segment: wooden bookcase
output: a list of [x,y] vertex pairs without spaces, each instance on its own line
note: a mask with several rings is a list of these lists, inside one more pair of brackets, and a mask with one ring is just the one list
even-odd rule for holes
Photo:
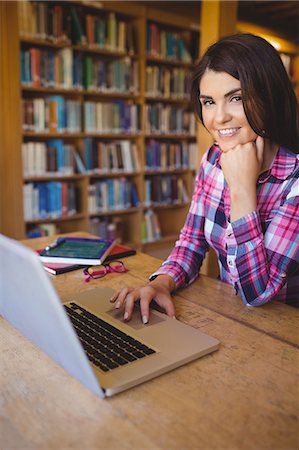
[[[151,180],[154,187],[162,177],[172,175],[183,180],[187,194],[191,197],[195,173],[194,167],[148,167],[146,157],[147,147],[150,142],[165,146],[187,144],[196,144],[198,150],[196,166],[198,167],[201,156],[211,142],[202,126],[198,126],[195,134],[164,132],[148,129],[146,120],[148,107],[158,107],[162,110],[167,107],[188,108],[188,100],[172,92],[148,92],[148,71],[163,70],[172,76],[174,70],[189,72],[193,63],[147,53],[147,30],[152,24],[162,32],[174,33],[182,37],[187,49],[193,45],[195,35],[199,33],[199,18],[180,15],[137,2],[93,2],[84,1],[54,2],[58,5],[75,5],[81,8],[81,13],[106,18],[113,12],[117,19],[130,25],[130,33],[133,29],[134,51],[92,48],[84,44],[51,41],[31,35],[21,36],[17,18],[18,2],[2,1],[0,5],[0,57],[1,67],[6,69],[0,71],[0,131],[1,138],[0,161],[0,231],[17,239],[24,238],[27,229],[43,222],[56,224],[61,232],[90,229],[90,222],[104,217],[122,224],[123,241],[145,251],[154,253],[158,249],[165,247],[171,248],[176,239],[187,214],[189,202],[172,202],[165,204],[154,203],[150,208],[146,201],[146,181]],[[33,48],[57,52],[66,48],[75,54],[111,62],[125,58],[138,64],[138,92],[108,92],[58,87],[20,85],[20,50]],[[83,115],[84,103],[88,101],[109,103],[118,100],[139,105],[140,130],[135,133],[108,133],[102,134],[86,132],[82,121],[80,131],[75,133],[38,133],[22,129],[22,99],[45,98],[51,95],[58,95],[66,99],[78,101]],[[109,144],[121,140],[127,140],[138,148],[139,169],[129,172],[94,173],[52,174],[22,177],[22,142],[45,142],[50,138],[58,138],[75,147],[80,157],[84,158],[84,140],[89,138]],[[51,181],[74,183],[77,194],[77,212],[70,216],[47,219],[24,220],[22,188],[24,184]],[[90,214],[89,209],[89,187],[104,179],[117,179],[123,177],[135,183],[140,202],[138,206]],[[232,2],[210,2],[203,0],[202,14],[205,19],[201,28],[200,49],[202,53],[208,44],[225,34],[234,32],[236,12],[234,7],[232,18],[228,21],[228,12],[221,10]],[[145,215],[149,209],[156,213],[160,226],[161,238],[150,242],[143,242],[142,232]],[[295,87],[298,95],[299,66],[296,46],[283,46],[282,51],[292,55]],[[259,34],[263,31],[249,29],[247,24],[238,24],[239,31],[252,31]],[[224,22],[231,27],[223,29]]]
[[[49,141],[60,139],[64,146],[72,147],[84,163],[86,139],[92,139],[94,148],[101,144],[108,146],[124,140],[137,149],[138,167],[131,171],[113,170],[107,172],[91,171],[81,173],[75,163],[75,172],[70,174],[62,171],[24,174],[23,185],[33,189],[39,184],[59,185],[58,191],[68,185],[74,186],[76,193],[76,211],[69,214],[65,213],[50,217],[36,217],[36,203],[28,218],[28,205],[24,208],[24,214],[19,219],[22,223],[22,229],[27,231],[43,224],[55,224],[60,232],[95,230],[91,226],[97,219],[120,224],[123,242],[145,251],[158,246],[171,246],[177,237],[186,216],[193,189],[193,182],[197,163],[194,159],[194,147],[196,143],[195,123],[182,128],[181,117],[193,117],[186,93],[186,81],[192,68],[193,61],[167,55],[150,55],[147,47],[148,29],[152,23],[158,28],[160,34],[169,34],[171,43],[166,43],[172,48],[176,39],[181,40],[180,55],[189,56],[194,36],[199,33],[198,25],[186,18],[127,2],[55,2],[61,10],[53,12],[52,7],[46,7],[47,21],[50,14],[58,14],[53,29],[56,39],[51,39],[41,32],[40,17],[32,24],[33,19],[24,7],[24,2],[19,3],[19,24],[14,31],[19,35],[19,46],[22,53],[20,70],[24,70],[24,59],[30,60],[30,69],[34,72],[34,60],[40,65],[41,53],[51,55],[51,61],[61,59],[59,55],[67,49],[74,63],[75,55],[81,55],[81,65],[89,58],[94,65],[100,61],[111,63],[126,60],[129,66],[137,65],[138,81],[134,92],[71,86],[63,81],[70,76],[64,74],[59,64],[53,68],[55,81],[49,83],[41,82],[42,73],[32,80],[36,73],[31,74],[28,83],[21,83],[20,98],[23,122],[15,125],[22,142],[16,157],[19,163],[29,147],[50,146]],[[78,11],[78,17],[91,16],[106,20],[106,28],[112,15],[117,27],[119,22],[125,23],[128,41],[125,36],[126,48],[101,48],[85,42],[75,42],[61,35],[59,14],[66,18],[66,7]],[[138,129],[133,132],[120,129],[102,132],[86,130],[84,111],[87,102],[103,103],[122,102],[138,105]],[[110,180],[110,185],[124,179],[134,184],[139,200],[137,204],[90,212],[89,193],[95,184]],[[49,131],[51,111],[51,96],[61,97],[64,103],[70,101],[77,102],[81,115],[78,122],[80,127],[74,131],[67,129],[63,131],[56,126]],[[146,166],[146,147],[153,143],[164,151],[174,154],[184,147],[185,156],[193,143],[193,164],[169,163],[169,155],[165,165]],[[166,72],[171,79],[169,92],[152,95],[147,88],[147,71],[149,67]],[[157,216],[155,223],[160,233],[159,238],[151,237],[147,242],[142,234],[149,209]],[[157,197],[149,198],[145,181],[156,192],[158,184],[171,186],[172,199]],[[158,116],[163,118],[163,132],[160,128],[153,130],[150,124],[146,123],[149,108],[151,117],[159,110]],[[182,183],[184,187],[184,195],[178,195],[177,191]],[[37,15],[36,2],[30,3],[33,13]],[[32,49],[37,49],[38,59],[31,56]],[[40,129],[38,123],[44,119],[46,125]],[[169,119],[171,115],[179,119],[174,123]],[[50,64],[46,56],[43,60],[43,65]],[[179,71],[180,82],[173,80]],[[75,39],[80,41],[79,30]],[[34,114],[38,124],[35,129]],[[25,237],[18,232],[17,238]],[[182,83],[182,73],[186,79]],[[180,91],[176,92],[178,84]]]

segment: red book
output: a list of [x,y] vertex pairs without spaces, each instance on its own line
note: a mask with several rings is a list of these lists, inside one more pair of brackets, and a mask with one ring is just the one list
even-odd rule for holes
[[112,249],[108,256],[106,257],[105,262],[110,262],[108,261],[117,260],[126,257],[131,256],[136,254],[136,250],[121,244],[116,244]]

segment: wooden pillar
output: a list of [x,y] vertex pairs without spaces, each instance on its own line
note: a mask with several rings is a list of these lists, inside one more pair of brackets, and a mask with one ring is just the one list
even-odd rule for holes
[[[202,55],[208,47],[222,37],[236,33],[237,25],[237,1],[207,0],[202,0],[201,5],[201,22],[200,55]],[[212,143],[212,140],[210,135],[200,123],[197,130],[197,137],[199,156],[199,160],[201,160],[202,156]],[[213,251],[210,251],[204,262],[201,272],[212,277],[217,277],[219,273],[217,259]]]
[[0,1],[0,232],[14,238],[19,239],[24,238],[24,227],[23,212],[22,191],[21,128],[20,75],[18,25],[17,2],[13,1]]
[[[202,0],[201,13],[201,23],[200,46],[200,55],[203,55],[208,46],[215,42],[222,37],[236,33],[237,17],[237,1],[207,0]],[[202,125],[199,125],[198,132],[198,137],[200,160],[203,154],[211,144],[211,138],[209,134]]]

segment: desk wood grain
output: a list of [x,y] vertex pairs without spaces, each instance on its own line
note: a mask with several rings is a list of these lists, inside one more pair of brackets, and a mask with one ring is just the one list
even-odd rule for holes
[[[202,276],[192,286],[179,292],[175,298],[177,318],[219,339],[221,343],[219,351],[205,357],[109,399],[101,400],[92,394],[22,336],[0,317],[0,342],[1,360],[0,383],[1,388],[0,403],[1,419],[0,423],[1,449],[79,448],[86,449],[274,449],[292,450],[299,448],[298,423],[298,353],[296,328],[298,316],[297,311],[285,305],[274,304],[268,308],[247,309],[231,292],[230,288],[223,283]],[[84,283],[81,270],[52,278],[57,291],[62,295],[104,284],[116,288],[125,285],[139,285],[159,266],[160,261],[147,255],[139,254],[125,259],[129,272],[122,275],[111,274],[103,279],[88,284]],[[29,244],[39,249],[41,243],[36,240]]]

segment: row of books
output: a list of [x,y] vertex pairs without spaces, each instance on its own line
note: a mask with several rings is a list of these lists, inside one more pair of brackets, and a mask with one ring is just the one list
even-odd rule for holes
[[159,176],[146,177],[145,182],[145,195],[144,206],[146,207],[164,205],[180,204],[189,202],[189,196],[186,188],[183,179],[174,175],[169,175],[163,176],[157,175]]
[[90,91],[109,93],[113,92],[118,93],[128,93],[137,94],[139,89],[139,66],[138,61],[132,60],[128,57],[123,58],[110,61],[103,61],[96,57],[87,56],[83,60],[83,84],[84,88]]
[[105,179],[96,182],[88,186],[88,210],[90,214],[96,214],[111,211],[123,210],[132,207],[136,207],[140,206],[140,202],[135,183],[131,180],[122,177],[120,178]]
[[[72,175],[76,173],[88,174],[127,173],[132,173],[140,171],[141,167],[136,143],[127,140],[111,141],[106,142],[91,138],[85,138],[83,146],[83,159],[80,155],[74,144],[67,144],[61,139],[50,139],[45,142],[33,141],[23,142],[22,147],[23,177],[48,176],[65,176]],[[146,142],[145,159],[145,170],[155,170],[196,169],[196,161],[197,147],[195,143],[189,143],[185,141],[177,143],[169,142],[160,142],[159,140],[151,139]]]
[[170,31],[166,31],[159,26],[155,23],[149,23],[147,26],[147,32],[146,41],[147,55],[153,57],[157,57],[177,61],[181,61],[185,63],[191,63],[192,61],[191,55],[182,37],[176,32]]
[[169,142],[162,142],[155,139],[151,139],[146,142],[145,167],[146,170],[164,170],[187,169],[196,170],[197,148],[196,143],[189,143],[185,141],[177,143]]
[[190,93],[190,72],[184,68],[167,68],[162,66],[148,65],[146,68],[146,95],[148,96],[178,99],[189,99]]
[[86,132],[102,134],[107,133],[131,133],[135,134],[140,132],[140,106],[130,101],[115,100],[115,101],[108,103],[88,101],[84,102],[84,127]]
[[74,133],[81,132],[81,102],[77,100],[65,99],[61,96],[58,95],[54,96],[49,96],[45,98],[22,98],[22,127],[24,131],[29,131],[45,133],[49,132],[50,133]]
[[148,209],[150,210],[145,211],[142,222],[141,229],[141,234],[142,242],[145,243],[153,242],[161,239],[161,230],[159,220],[157,215],[152,209]]
[[96,14],[91,14],[81,7],[70,2],[62,2],[65,4],[57,4],[46,1],[38,1],[33,2],[26,0],[18,3],[19,25],[21,37],[26,38],[34,38],[46,40],[56,43],[69,43],[76,44],[113,51],[134,53],[134,37],[131,23],[117,17],[114,12],[108,12],[100,11]]
[[38,219],[43,219],[65,217],[74,215],[77,211],[76,200],[76,185],[71,182],[50,181],[48,182],[27,183],[23,185],[23,194],[24,216],[25,221],[28,221]]
[[97,15],[85,14],[85,30],[84,27],[84,19],[81,15],[81,23],[82,33],[86,35],[86,44],[92,48],[106,49],[106,50],[122,52],[126,52],[132,55],[135,53],[134,30],[131,22],[120,19],[116,17],[115,13],[111,12],[107,15]]
[[145,104],[145,130],[147,134],[155,133],[162,134],[184,134],[192,136],[195,136],[196,130],[196,124],[194,112],[191,112],[189,108],[179,106],[167,105],[161,103]]
[[34,47],[28,48],[21,48],[20,55],[21,81],[22,85],[26,86],[41,87],[39,86],[46,87],[70,89],[74,87],[73,76],[73,51],[69,48],[65,48],[57,50],[49,49],[42,49]]
[[[81,122],[82,118],[81,109],[81,102],[77,100],[66,99],[62,96],[57,95],[44,98],[26,98],[22,99],[22,109],[23,131],[29,131],[47,133],[74,133],[81,132]],[[83,105],[83,131],[94,133],[138,133],[140,129],[139,112],[139,106],[129,101],[118,100],[109,103],[85,101]]]
[[79,156],[74,145],[65,143],[60,139],[53,139],[46,142],[39,142],[31,141],[22,143],[22,151],[23,173],[24,177],[44,176],[49,175],[63,175],[65,176],[74,174],[76,170],[80,172],[77,167],[76,161]]
[[84,138],[84,162],[87,171],[93,173],[123,172],[128,173],[135,172],[140,170],[140,163],[136,143],[124,140],[105,142],[90,138]]
[[74,51],[70,48],[65,48],[56,50],[31,47],[21,49],[21,82],[23,86],[70,89],[84,89],[99,92],[138,93],[138,61],[133,61],[128,57],[112,60],[104,60],[96,56],[91,57]]

